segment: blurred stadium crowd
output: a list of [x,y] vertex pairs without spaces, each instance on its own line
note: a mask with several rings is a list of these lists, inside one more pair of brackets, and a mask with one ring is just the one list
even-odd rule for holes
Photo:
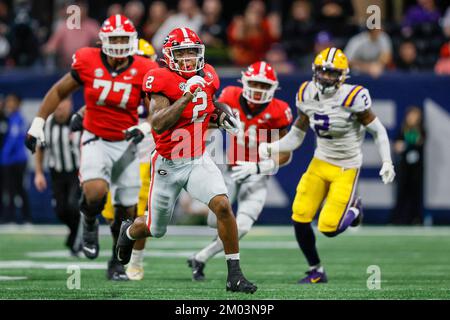
[[[98,42],[99,23],[112,14],[123,13],[133,21],[141,37],[151,42],[159,53],[165,36],[174,26],[183,25],[199,33],[206,45],[207,60],[214,65],[243,67],[257,60],[265,59],[273,65],[279,74],[288,74],[297,71],[309,71],[312,57],[323,48],[334,46],[343,48],[350,59],[352,71],[378,76],[386,70],[415,71],[433,71],[439,74],[450,74],[450,0],[287,0],[283,1],[269,0],[234,1],[208,0],[183,0],[155,1],[147,0],[123,1],[1,0],[0,5],[0,67],[8,68],[27,67],[52,69],[68,68],[73,53],[80,47],[94,45]],[[380,6],[383,25],[383,30],[367,31],[366,26],[367,15],[366,8],[372,4]],[[81,30],[69,30],[65,22],[68,16],[67,5],[76,4],[81,8]]]
[[[138,30],[139,36],[151,42],[159,56],[164,38],[174,27],[185,26],[197,32],[206,44],[206,60],[215,66],[232,70],[233,75],[255,61],[263,59],[272,64],[279,74],[310,74],[313,57],[323,49],[333,46],[343,48],[350,61],[352,74],[367,74],[375,78],[387,71],[408,72],[432,72],[450,75],[450,0],[265,0],[244,0],[238,1],[210,0],[128,1],[0,0],[0,71],[22,69],[38,71],[60,71],[69,69],[73,53],[81,47],[99,45],[98,34],[101,22],[108,16],[120,13],[131,19]],[[23,143],[28,127],[20,96],[12,93],[0,97],[0,189],[3,195],[0,204],[0,223],[14,221],[15,208],[21,208],[22,222],[31,222],[30,205],[23,183],[29,156]],[[419,203],[398,200],[392,222],[402,224],[421,224],[421,197],[423,185],[423,148],[425,137],[421,108],[410,108],[395,140],[394,150],[400,160],[399,186],[397,199],[411,198]],[[382,30],[366,30],[366,8],[374,3],[381,8]],[[69,30],[66,23],[68,5],[77,4],[81,10],[81,29]],[[191,201],[181,201],[182,212],[197,212]],[[420,161],[408,162],[407,157],[412,149]],[[408,202],[407,208],[400,207],[402,202]],[[414,178],[401,180],[401,176]]]

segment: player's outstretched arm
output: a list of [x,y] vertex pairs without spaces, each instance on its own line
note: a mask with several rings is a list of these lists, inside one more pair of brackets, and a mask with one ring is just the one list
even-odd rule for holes
[[376,144],[378,148],[379,153],[383,163],[382,167],[380,171],[380,175],[384,184],[390,183],[394,180],[395,176],[394,166],[393,166],[391,157],[389,139],[385,128],[381,122],[371,110],[370,108],[362,112],[357,114],[358,121],[365,126],[367,130],[373,137]]
[[27,133],[25,144],[28,149],[34,153],[37,144],[37,140],[40,140],[41,146],[45,146],[44,130],[45,121],[49,115],[53,113],[62,100],[68,97],[73,92],[78,89],[80,85],[69,72],[55,84],[52,87],[47,93],[40,107],[36,117],[34,118],[30,128]]
[[182,113],[185,108],[192,100],[194,96],[189,93],[185,93],[177,100],[171,105],[168,98],[162,95],[158,94],[152,94],[150,101],[149,117],[151,120],[151,126],[156,133],[160,134],[169,129],[178,121]]
[[38,117],[45,119],[56,110],[61,101],[68,97],[72,93],[78,89],[80,85],[73,77],[70,73],[67,73],[55,84],[52,87],[47,93],[41,105],[37,114],[37,118]]
[[266,159],[270,157],[274,154],[284,152],[291,152],[296,149],[302,144],[308,128],[309,124],[309,119],[307,115],[301,112],[291,128],[288,133],[279,140],[271,143],[261,143],[259,146],[259,153],[260,157]]

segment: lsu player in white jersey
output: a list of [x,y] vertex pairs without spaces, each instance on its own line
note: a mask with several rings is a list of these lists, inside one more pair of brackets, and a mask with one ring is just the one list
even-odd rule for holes
[[292,208],[292,218],[298,243],[310,267],[306,274],[298,283],[327,283],[327,276],[321,264],[315,243],[315,237],[311,224],[319,208],[318,230],[328,237],[334,237],[346,230],[350,226],[360,225],[362,218],[361,200],[355,194],[362,158],[361,146],[367,130],[373,137],[382,160],[382,166],[379,173],[384,184],[394,181],[395,173],[391,158],[389,141],[386,130],[371,108],[371,99],[368,89],[358,85],[344,84],[349,72],[348,61],[343,52],[336,48],[327,48],[318,54],[313,63],[313,80],[302,83],[299,89],[296,100],[299,115],[287,135],[275,142],[260,144],[259,153],[262,158],[268,158],[280,152],[288,152],[298,148],[302,143],[309,126],[315,132],[317,143],[313,158],[298,185]]

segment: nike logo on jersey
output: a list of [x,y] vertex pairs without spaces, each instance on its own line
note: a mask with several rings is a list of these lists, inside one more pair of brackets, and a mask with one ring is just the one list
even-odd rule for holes
[[134,76],[124,76],[124,80],[131,80],[133,77]]

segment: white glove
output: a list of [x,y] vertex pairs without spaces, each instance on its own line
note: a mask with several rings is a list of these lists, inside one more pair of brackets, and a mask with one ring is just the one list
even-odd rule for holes
[[40,117],[35,117],[32,123],[30,128],[27,133],[27,138],[26,136],[25,144],[29,150],[33,153],[35,152],[35,147],[36,149],[37,142],[40,142],[41,147],[45,147],[45,136],[44,131],[45,119],[44,119]]
[[265,159],[269,159],[271,156],[271,148],[270,143],[262,142],[259,144],[258,151],[260,158]]
[[276,167],[275,162],[271,159],[265,160],[259,162],[255,162],[237,161],[235,166],[232,167],[232,171],[231,178],[235,181],[243,180],[251,175],[258,174],[269,174],[273,173]]
[[191,93],[194,97],[198,91],[205,87],[206,83],[205,79],[197,75],[195,75],[187,80],[184,90],[183,95],[186,93]]
[[230,134],[233,135],[238,135],[240,130],[241,130],[241,123],[239,117],[237,113],[234,113],[234,117],[225,117],[223,121],[220,125],[222,127]]
[[381,177],[384,184],[388,184],[392,182],[393,182],[394,179],[396,174],[395,173],[393,164],[390,162],[384,161],[381,169],[379,173],[379,174]]

